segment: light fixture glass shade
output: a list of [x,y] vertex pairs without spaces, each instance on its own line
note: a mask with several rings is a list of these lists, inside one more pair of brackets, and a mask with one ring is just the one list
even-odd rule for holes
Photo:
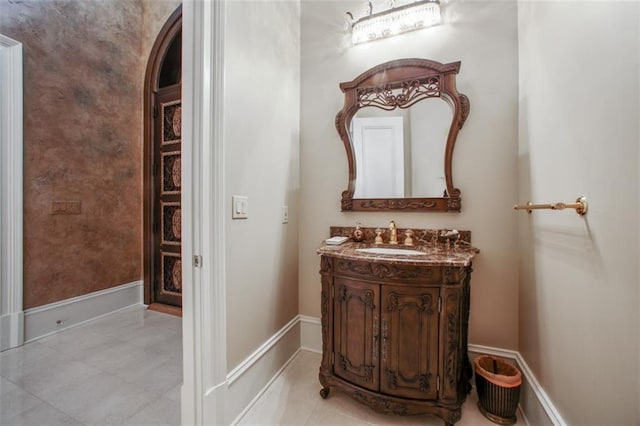
[[417,30],[441,23],[440,5],[438,0],[421,0],[413,3],[360,18],[352,24],[352,41],[354,45],[361,43],[388,37],[411,31]]

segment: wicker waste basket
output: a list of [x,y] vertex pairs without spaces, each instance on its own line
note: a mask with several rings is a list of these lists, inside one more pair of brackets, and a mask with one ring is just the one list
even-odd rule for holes
[[514,366],[502,360],[489,356],[480,356],[475,359],[476,384],[479,401],[478,406],[483,415],[493,422],[502,425],[513,425],[516,421],[516,416],[515,414],[519,401],[522,378],[521,372]]

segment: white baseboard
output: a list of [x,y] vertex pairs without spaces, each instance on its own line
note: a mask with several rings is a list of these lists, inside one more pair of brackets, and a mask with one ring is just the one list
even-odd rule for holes
[[225,424],[235,424],[242,418],[300,350],[300,317],[296,316],[228,374],[227,381]]
[[280,375],[295,357],[303,349],[299,348],[291,356],[274,375],[263,387],[255,396],[245,408],[235,418],[230,424],[232,426],[238,424],[247,413],[263,395],[268,389],[271,385]]
[[301,349],[313,352],[320,353],[322,352],[321,330],[321,320],[318,318],[309,316],[299,315],[300,320],[301,340]]
[[38,339],[59,331],[112,313],[131,306],[141,304],[143,299],[143,282],[141,280],[119,286],[30,309],[24,311],[24,339],[25,343]]
[[24,312],[17,312],[0,316],[0,352],[12,348],[17,347],[23,344],[24,334]]
[[[528,425],[548,425],[565,426],[565,422],[519,352],[515,351],[478,345],[468,344],[470,358],[483,354],[495,356],[514,361],[523,373],[523,384],[521,390],[521,396],[519,413],[524,423]],[[300,315],[302,348],[311,351],[320,352],[322,347],[321,332],[321,323],[319,318]]]

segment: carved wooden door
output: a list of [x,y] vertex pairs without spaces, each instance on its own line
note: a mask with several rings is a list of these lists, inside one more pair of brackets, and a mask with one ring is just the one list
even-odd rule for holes
[[438,311],[439,289],[407,286],[383,286],[381,304],[381,366],[380,391],[386,394],[416,399],[436,399],[437,393],[439,316]]
[[380,315],[379,299],[380,289],[379,285],[345,279],[335,278],[334,290],[334,373],[338,376],[364,388],[377,391],[379,387],[379,321]]
[[153,281],[154,301],[177,306],[182,306],[182,276],[181,239],[181,90],[180,84],[160,89],[155,97],[154,114],[155,137],[154,144],[154,195],[153,222],[154,272]]

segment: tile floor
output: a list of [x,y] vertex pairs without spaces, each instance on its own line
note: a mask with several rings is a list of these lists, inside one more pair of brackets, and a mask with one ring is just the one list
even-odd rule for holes
[[[418,425],[425,426],[432,425],[443,426],[443,421],[437,417],[428,415],[402,417],[380,414],[358,403],[343,393],[333,390],[325,401],[319,395],[320,386],[317,375],[321,357],[320,354],[304,351],[300,351],[297,355],[248,412],[243,417],[239,423],[241,425],[389,425]],[[463,406],[461,421],[456,426],[475,425],[495,425],[484,417],[478,410],[475,389],[469,396]]]
[[147,310],[140,305],[29,343],[19,348],[0,352],[0,425],[66,426],[83,425],[178,425],[180,421],[180,390],[182,379],[182,339],[181,318]]
[[[178,426],[180,422],[180,388],[182,371],[181,318],[148,310],[141,307],[133,307],[77,327],[72,328],[17,348],[0,353],[0,425],[33,426],[119,425],[125,426],[162,425]],[[318,394],[320,387],[317,376],[321,355],[301,350],[240,421],[240,425],[443,425],[443,421],[433,416],[415,416],[403,417],[382,415],[354,401],[339,391],[333,391],[325,401]],[[472,393],[463,407],[462,419],[457,425],[493,425],[478,412],[476,394]]]

